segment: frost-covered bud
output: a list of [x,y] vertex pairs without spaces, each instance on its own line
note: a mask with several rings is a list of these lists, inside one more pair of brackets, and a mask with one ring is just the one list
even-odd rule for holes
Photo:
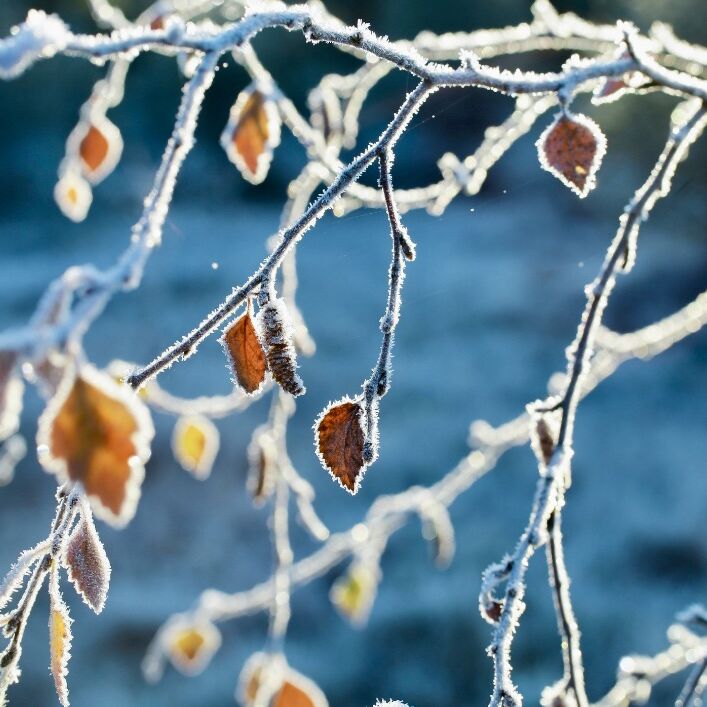
[[304,394],[305,388],[301,379],[297,373],[297,366],[295,349],[292,340],[292,331],[287,310],[284,301],[278,298],[271,298],[269,302],[258,312],[257,327],[262,346],[265,351],[269,369],[274,380],[287,392],[295,396]]

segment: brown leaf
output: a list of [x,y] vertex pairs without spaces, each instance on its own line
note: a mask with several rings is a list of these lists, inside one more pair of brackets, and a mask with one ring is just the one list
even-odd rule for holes
[[231,110],[228,123],[221,137],[221,143],[229,158],[241,172],[245,179],[254,184],[262,182],[267,175],[272,157],[273,150],[280,142],[281,121],[277,107],[273,100],[260,90],[252,86],[242,91]]
[[175,457],[182,467],[199,479],[204,479],[209,476],[219,447],[219,435],[218,430],[208,418],[200,415],[193,415],[179,418],[175,427],[172,439],[172,447]]
[[606,77],[598,84],[593,93],[592,101],[595,105],[613,102],[619,98],[627,92],[631,90],[629,86],[622,77]]
[[103,133],[94,125],[90,125],[83,139],[80,144],[79,153],[86,169],[90,172],[94,172],[101,166],[108,154],[109,150],[109,144],[107,139]]
[[150,454],[150,443],[154,432],[148,409],[128,387],[117,385],[110,376],[84,364],[77,373],[70,371],[40,418],[37,442],[40,461],[46,470],[56,474],[62,483],[68,480],[82,483],[97,516],[119,527],[128,522],[134,514],[144,474],[144,465]]
[[195,621],[185,616],[180,616],[172,620],[171,624],[167,629],[165,640],[171,662],[181,672],[187,675],[193,676],[204,670],[213,656],[221,645],[221,635],[215,625],[206,621]]
[[111,566],[88,509],[81,512],[81,518],[69,537],[65,552],[64,563],[68,571],[68,575],[76,590],[88,606],[97,614],[101,612],[105,604],[109,586],[111,571]]
[[241,386],[247,393],[252,394],[256,393],[265,381],[266,368],[266,359],[249,310],[247,311],[226,329],[221,341],[233,372],[234,382]]
[[598,125],[586,116],[559,113],[555,121],[542,134],[537,143],[541,166],[558,178],[581,198],[585,197],[595,186],[595,176],[606,150],[606,140]]
[[72,639],[71,628],[72,619],[58,589],[58,572],[55,567],[52,572],[49,595],[50,599],[49,633],[50,653],[50,667],[54,680],[56,690],[60,703],[64,707],[68,707],[69,703],[66,677],[68,673],[68,664]]
[[319,457],[323,465],[346,490],[353,494],[357,492],[366,465],[363,456],[364,452],[365,436],[362,424],[363,409],[358,402],[345,399],[330,406],[324,410],[316,424],[316,446]]

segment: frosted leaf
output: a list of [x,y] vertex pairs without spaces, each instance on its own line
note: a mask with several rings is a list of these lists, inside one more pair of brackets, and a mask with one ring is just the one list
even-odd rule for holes
[[285,658],[280,654],[256,653],[250,657],[242,669],[236,694],[237,699],[243,707],[255,707],[255,705],[268,704],[272,707],[328,707],[328,702],[323,692],[313,681],[287,665]]
[[221,136],[221,144],[227,154],[229,159],[239,170],[245,179],[253,184],[260,184],[267,175],[272,158],[274,149],[279,145],[281,133],[281,118],[275,101],[262,88],[252,85],[242,91],[231,109],[228,122]]
[[325,407],[315,423],[315,444],[317,453],[322,464],[339,484],[352,495],[356,494],[368,464],[364,461],[365,433],[366,425],[364,419],[365,413],[360,401],[344,398]]
[[21,586],[24,578],[28,572],[40,558],[42,554],[49,548],[49,543],[44,541],[33,548],[22,552],[15,563],[10,569],[0,584],[0,611],[4,608],[12,597],[13,593]]
[[51,56],[64,48],[71,37],[71,33],[61,19],[55,15],[48,15],[40,10],[30,10],[24,23],[13,29],[11,35],[4,39],[0,39],[0,78],[5,79],[13,78],[21,73],[38,58]]
[[14,351],[6,351],[0,350],[0,442],[5,440],[17,431],[19,426],[24,388],[21,377],[17,374],[16,361],[17,357]]
[[264,382],[267,368],[265,353],[259,339],[252,319],[250,301],[249,302],[247,311],[234,322],[226,328],[220,341],[229,362],[232,373],[233,382],[250,395],[256,394],[261,388]]
[[214,624],[205,620],[200,620],[184,615],[179,615],[171,619],[166,628],[162,639],[168,655],[174,667],[184,674],[190,676],[196,675],[204,670],[221,645],[221,634]]
[[172,438],[172,449],[176,459],[183,468],[199,479],[203,480],[209,476],[219,448],[220,439],[218,430],[211,420],[201,415],[180,416],[175,427]]
[[123,148],[123,141],[119,129],[103,115],[94,115],[89,120],[80,122],[70,136],[67,142],[67,154],[74,155],[78,158],[84,178],[94,185],[106,178],[115,168],[120,158]]
[[347,572],[336,580],[332,586],[329,596],[332,603],[341,614],[355,625],[362,625],[366,623],[374,602],[380,577],[380,571],[377,566],[373,566],[369,563],[355,561],[350,566]]
[[57,694],[62,707],[68,707],[69,703],[67,682],[68,668],[72,638],[71,628],[72,620],[59,590],[58,583],[58,570],[55,566],[51,574],[49,594],[50,602],[49,634],[50,650],[50,669],[53,676]]
[[85,179],[73,171],[68,171],[58,181],[54,189],[54,198],[61,211],[66,217],[75,222],[81,222],[86,218],[92,202],[92,189]]
[[408,707],[408,705],[398,700],[378,700],[373,707]]
[[77,371],[69,370],[56,393],[50,401],[39,419],[37,441],[40,462],[46,470],[56,475],[60,482],[71,481],[82,483],[96,516],[118,527],[125,525],[134,515],[144,474],[144,466],[150,455],[150,445],[154,431],[149,411],[134,392],[126,386],[118,385],[111,376],[84,363]]
[[584,115],[559,112],[553,123],[542,133],[536,144],[541,166],[559,179],[582,199],[595,187],[595,176],[600,166],[606,150],[606,140],[599,126],[592,120]]
[[88,606],[97,614],[101,612],[105,604],[109,586],[111,571],[111,567],[104,547],[94,525],[89,508],[84,508],[81,513],[81,518],[69,537],[66,547],[63,562],[68,571],[68,575],[77,592]]

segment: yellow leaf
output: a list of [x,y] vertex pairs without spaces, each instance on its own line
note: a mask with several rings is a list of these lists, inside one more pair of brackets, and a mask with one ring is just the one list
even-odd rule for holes
[[100,372],[88,365],[83,365],[78,372],[69,369],[56,394],[40,417],[37,444],[40,461],[46,470],[57,475],[60,482],[73,481],[82,484],[97,516],[116,526],[121,526],[128,522],[134,514],[144,476],[144,465],[150,455],[150,444],[154,431],[148,410],[129,388],[116,384],[110,375]]
[[164,641],[172,664],[181,672],[187,675],[192,676],[202,672],[221,645],[221,635],[215,625],[206,621],[197,621],[185,616],[179,616],[174,618],[166,629]]
[[172,447],[175,457],[181,466],[199,479],[205,479],[210,475],[219,446],[219,433],[215,425],[206,417],[199,415],[180,417],[175,427],[172,439]]
[[54,567],[50,580],[50,608],[49,629],[50,651],[50,669],[54,679],[55,686],[60,703],[64,707],[69,705],[67,684],[66,677],[68,673],[68,661],[70,657],[70,652],[72,636],[70,627],[72,622],[65,604],[58,589],[58,570]]
[[375,598],[378,581],[378,575],[377,570],[357,561],[351,565],[345,575],[336,580],[330,592],[330,599],[339,612],[354,624],[362,624],[367,620]]

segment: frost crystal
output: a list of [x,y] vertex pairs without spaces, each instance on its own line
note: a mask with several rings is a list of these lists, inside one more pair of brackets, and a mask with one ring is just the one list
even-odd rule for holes
[[65,47],[71,35],[63,21],[57,15],[48,15],[44,12],[39,10],[30,10],[24,23],[13,29],[10,37],[0,40],[0,78],[7,79],[15,77],[21,73],[38,58],[51,56]]

